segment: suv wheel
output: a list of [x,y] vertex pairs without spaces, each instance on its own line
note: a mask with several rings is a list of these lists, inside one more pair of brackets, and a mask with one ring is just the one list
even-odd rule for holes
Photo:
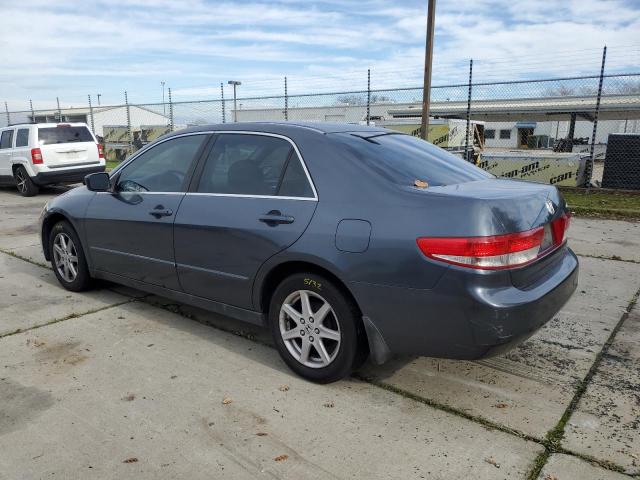
[[284,280],[274,292],[270,305],[269,315],[270,325],[276,346],[285,363],[299,375],[314,382],[325,383],[336,381],[350,374],[361,361],[363,350],[366,354],[366,348],[363,344],[364,336],[358,309],[348,297],[332,282],[315,274],[295,274]]
[[73,291],[80,291],[88,289],[91,285],[91,278],[89,273],[85,256],[79,239],[75,231],[67,221],[60,221],[52,229],[49,239],[49,250],[51,254],[51,259],[54,272],[58,280],[64,288]]
[[39,191],[38,187],[32,180],[29,176],[26,170],[23,166],[18,166],[14,172],[14,178],[16,182],[17,188],[19,192],[22,196],[28,197],[37,195]]

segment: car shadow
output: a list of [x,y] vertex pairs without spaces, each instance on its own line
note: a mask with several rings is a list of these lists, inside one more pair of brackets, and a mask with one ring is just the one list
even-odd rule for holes
[[[103,281],[103,287],[113,291],[123,293],[145,303],[179,315],[185,319],[193,321],[193,326],[186,322],[174,322],[157,317],[152,320],[168,324],[172,327],[193,333],[209,340],[213,340],[212,335],[216,330],[231,334],[272,349],[272,354],[264,356],[256,354],[250,349],[245,352],[253,360],[258,360],[266,366],[279,370],[293,377],[297,377],[286,365],[281,359],[274,345],[270,330],[266,327],[256,325],[168,299],[155,295],[150,295],[138,290]],[[351,380],[365,380],[370,379],[383,380],[391,376],[416,358],[415,356],[399,356],[391,359],[382,366],[373,364],[369,359],[359,368]],[[213,328],[209,331],[204,331],[195,327],[196,323]],[[228,348],[228,343],[215,340],[216,344]]]

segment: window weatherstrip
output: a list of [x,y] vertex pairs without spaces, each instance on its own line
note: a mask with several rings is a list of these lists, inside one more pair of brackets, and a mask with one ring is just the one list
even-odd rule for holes
[[[198,135],[221,134],[238,134],[268,136],[284,139],[289,142],[292,146],[302,165],[304,171],[313,193],[313,197],[289,197],[270,195],[221,194],[215,193],[186,192],[187,195],[197,195],[220,196],[246,198],[272,198],[313,201],[318,201],[318,196],[316,188],[307,167],[306,163],[294,141],[288,137],[284,135],[267,132],[219,130],[210,130],[206,131],[191,132],[173,136],[153,144],[152,148],[160,144],[173,139],[187,136]],[[125,162],[120,165],[110,173],[111,177],[115,176],[124,168],[138,157],[142,153],[151,148],[143,148]],[[136,192],[139,193],[168,193],[166,192]]]

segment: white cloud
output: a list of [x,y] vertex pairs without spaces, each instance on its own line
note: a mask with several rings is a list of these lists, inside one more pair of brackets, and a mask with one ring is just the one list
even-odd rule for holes
[[[236,2],[208,2],[204,0],[140,0],[133,4],[127,0],[98,0],[94,2],[25,0],[3,5],[0,20],[0,99],[50,98],[57,93],[63,98],[84,97],[84,91],[100,91],[119,96],[125,88],[142,100],[155,95],[160,79],[167,82],[178,96],[218,96],[219,82],[235,76],[242,80],[244,94],[281,92],[283,75],[288,75],[292,92],[365,88],[367,68],[371,68],[374,88],[420,85],[424,58],[426,6],[424,1],[409,2],[326,0],[318,2],[295,0]],[[475,79],[509,79],[597,73],[601,48],[606,42],[610,47],[608,70],[635,70],[640,62],[640,5],[620,0],[537,0],[467,0],[466,2],[438,2],[434,63],[434,84],[466,82],[468,58],[473,58]]]

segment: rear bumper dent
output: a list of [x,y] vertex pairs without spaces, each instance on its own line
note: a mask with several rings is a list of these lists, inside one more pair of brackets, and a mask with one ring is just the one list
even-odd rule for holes
[[544,276],[526,289],[513,286],[508,273],[494,275],[478,276],[450,268],[433,290],[424,290],[356,283],[352,284],[353,292],[367,318],[380,336],[373,342],[387,347],[388,352],[381,351],[376,363],[386,360],[390,353],[417,355],[458,359],[478,359],[503,353],[525,340],[546,323],[560,310],[576,289],[579,269],[577,257],[569,248],[563,247]]

